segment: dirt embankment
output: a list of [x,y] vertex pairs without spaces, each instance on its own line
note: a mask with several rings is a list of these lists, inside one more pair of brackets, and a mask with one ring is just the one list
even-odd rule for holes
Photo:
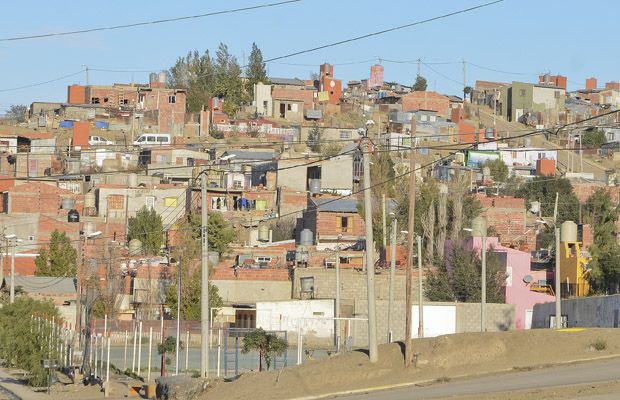
[[[280,371],[245,374],[233,383],[215,382],[211,389],[202,395],[200,399],[245,399],[249,398],[274,399],[288,399],[389,385],[448,379],[463,376],[494,373],[514,369],[537,367],[551,364],[609,356],[620,355],[620,332],[612,329],[590,329],[575,331],[540,330],[490,333],[473,333],[445,336],[427,339],[414,340],[414,352],[419,353],[417,368],[404,368],[401,344],[381,345],[379,360],[375,365],[369,363],[367,355],[362,352],[347,353],[324,360],[312,361]],[[594,345],[598,340],[598,351]]]

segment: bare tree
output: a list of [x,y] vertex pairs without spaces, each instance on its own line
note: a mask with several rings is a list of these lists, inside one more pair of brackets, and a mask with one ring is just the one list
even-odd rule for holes
[[438,228],[435,245],[435,249],[437,254],[440,259],[443,259],[444,255],[444,245],[446,238],[447,234],[448,212],[447,214],[448,194],[448,187],[444,184],[439,184],[439,195],[437,212],[438,224]]
[[425,239],[426,241],[426,256],[427,262],[432,261],[433,257],[434,236],[435,230],[435,205],[434,201],[431,201],[428,210],[426,214],[422,216],[422,221],[421,219]]
[[454,179],[452,183],[452,188],[451,192],[452,196],[453,218],[452,224],[451,239],[454,242],[458,241],[460,237],[463,226],[463,203],[465,191],[464,189],[463,178],[461,174],[457,172],[457,174]]

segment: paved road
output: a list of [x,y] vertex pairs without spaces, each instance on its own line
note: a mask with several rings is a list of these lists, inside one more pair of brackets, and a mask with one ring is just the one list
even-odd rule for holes
[[[620,358],[602,361],[581,363],[524,372],[515,372],[470,379],[456,380],[452,382],[424,387],[415,387],[358,395],[339,397],[341,399],[370,400],[401,400],[440,399],[463,395],[479,395],[498,392],[506,392],[518,390],[549,388],[559,386],[571,386],[581,384],[586,384],[616,380],[620,378]],[[593,397],[598,400],[605,400],[620,397],[616,393],[614,397],[602,396]]]

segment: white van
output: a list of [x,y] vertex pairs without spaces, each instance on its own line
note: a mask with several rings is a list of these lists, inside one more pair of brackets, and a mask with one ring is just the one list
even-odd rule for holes
[[142,134],[133,142],[134,146],[144,147],[155,146],[162,146],[171,144],[171,136],[168,134],[154,134],[148,133],[150,134]]

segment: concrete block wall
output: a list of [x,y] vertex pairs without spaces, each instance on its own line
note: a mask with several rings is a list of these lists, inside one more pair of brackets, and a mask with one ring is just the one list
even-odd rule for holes
[[[480,331],[480,303],[460,303],[438,302],[427,302],[424,306],[435,305],[441,306],[452,305],[456,306],[456,333],[475,332]],[[515,310],[513,305],[492,303],[486,305],[487,331],[501,331],[514,330]],[[392,328],[394,340],[403,340],[405,336],[405,300],[394,301],[393,309]],[[378,344],[387,343],[388,300],[377,300],[376,305]],[[367,321],[354,321],[352,325],[353,340],[354,346],[368,346]],[[367,318],[368,307],[366,299],[355,300],[355,317],[362,318]],[[415,301],[413,308],[419,307]],[[417,331],[417,326],[413,326],[414,332]]]
[[[609,296],[601,296],[561,300],[561,309],[562,315],[567,317],[567,327],[595,327],[618,328],[620,324],[620,295],[613,295]],[[546,328],[550,327],[550,316],[555,315],[555,302],[539,304],[534,305],[532,323],[532,328]]]
[[[293,287],[293,298],[300,299],[300,279],[304,277],[314,277],[314,292],[315,298],[323,299],[336,297],[336,276],[335,269],[331,268],[298,268],[294,270]],[[367,277],[365,272],[356,270],[346,269],[341,269],[340,273],[341,293],[341,299],[344,301],[349,300],[366,299],[367,295]],[[389,271],[383,270],[375,276],[375,293],[378,300],[388,300],[389,294]],[[404,273],[399,271],[396,276],[394,287],[395,300],[404,300],[405,296],[405,277]],[[417,271],[414,271],[412,289],[413,296],[418,296],[418,289]]]

